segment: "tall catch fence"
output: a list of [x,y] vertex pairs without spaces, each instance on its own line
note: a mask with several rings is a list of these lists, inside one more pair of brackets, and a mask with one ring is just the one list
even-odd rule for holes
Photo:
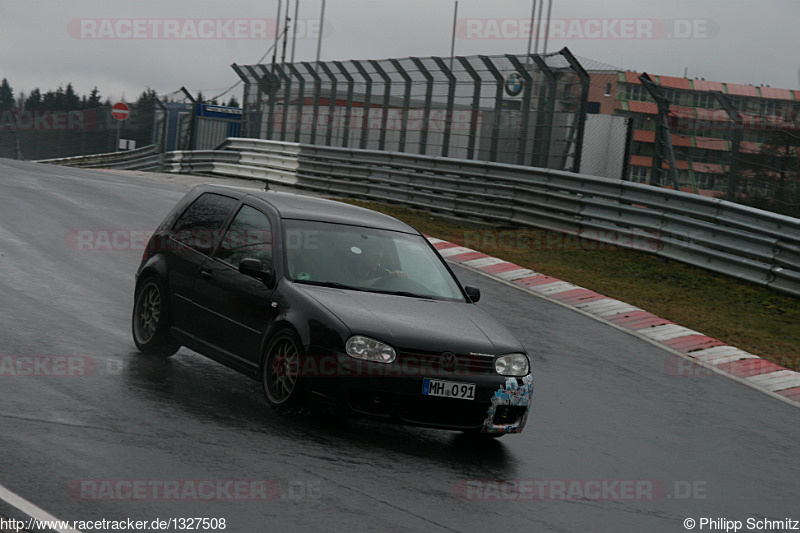
[[557,53],[545,55],[500,55],[445,58],[435,57],[376,60],[356,60],[315,63],[267,64],[233,67],[245,83],[243,137],[347,148],[390,151],[579,171],[590,77],[580,63],[566,48]]

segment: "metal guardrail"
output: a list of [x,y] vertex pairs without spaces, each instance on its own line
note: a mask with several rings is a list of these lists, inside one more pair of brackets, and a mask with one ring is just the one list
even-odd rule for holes
[[[482,218],[496,223],[528,226],[572,234],[586,239],[644,251],[772,288],[778,291],[800,297],[800,220],[717,199],[624,181],[531,167],[380,151],[362,150],[252,139],[230,138],[213,151],[171,152],[163,155],[162,172],[210,174],[259,180],[366,199],[397,202],[414,207],[442,211],[458,216]],[[136,159],[115,159],[106,163],[111,169],[134,164],[150,165],[147,155]],[[45,162],[71,161],[76,167],[79,157]],[[100,161],[83,159],[94,167]]]
[[132,150],[62,158],[41,160],[36,161],[38,162],[85,168],[110,168],[126,170],[145,170],[149,171],[158,170],[161,163],[161,155],[156,150],[155,145],[149,145]]

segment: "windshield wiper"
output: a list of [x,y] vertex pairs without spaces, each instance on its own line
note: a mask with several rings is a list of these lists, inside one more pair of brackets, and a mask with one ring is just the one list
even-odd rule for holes
[[294,282],[297,283],[305,284],[324,287],[331,288],[335,288],[348,290],[363,291],[367,291],[367,289],[336,282],[328,281],[306,280],[295,279]]
[[369,292],[374,292],[376,293],[393,295],[409,297],[428,299],[435,299],[431,296],[418,294],[406,291],[400,291],[386,290],[374,289]]
[[300,280],[298,279],[293,282],[324,287],[375,293],[418,298],[429,299],[434,299],[433,297],[414,293],[406,291],[400,291],[384,290],[372,288],[354,286],[336,282],[328,281],[306,280]]

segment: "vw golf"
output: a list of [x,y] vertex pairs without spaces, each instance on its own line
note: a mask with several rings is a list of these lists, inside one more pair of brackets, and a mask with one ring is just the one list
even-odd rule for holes
[[533,387],[528,353],[514,336],[474,304],[481,297],[478,289],[461,285],[434,247],[416,230],[395,218],[339,202],[279,192],[201,184],[189,192],[168,214],[150,238],[136,275],[132,324],[133,339],[140,352],[168,357],[184,346],[261,382],[267,403],[278,409],[320,400],[357,416],[403,424],[497,435],[522,432],[528,415]]

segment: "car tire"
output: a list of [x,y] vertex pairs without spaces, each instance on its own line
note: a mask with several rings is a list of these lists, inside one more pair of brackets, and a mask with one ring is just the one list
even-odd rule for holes
[[282,330],[276,334],[267,347],[262,367],[262,385],[267,402],[272,408],[281,409],[301,407],[305,404],[307,383],[299,374],[302,357],[302,345],[296,334],[290,330]]
[[169,332],[169,323],[166,293],[156,277],[148,277],[138,284],[135,292],[132,319],[132,332],[134,341],[137,347],[142,353],[164,357],[171,356],[180,348],[180,344],[172,338]]

